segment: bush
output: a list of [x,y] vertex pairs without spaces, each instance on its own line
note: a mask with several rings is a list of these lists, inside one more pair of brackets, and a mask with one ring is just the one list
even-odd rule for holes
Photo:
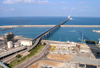
[[19,54],[15,56],[18,58],[20,58],[22,56]]
[[46,45],[46,43],[43,44]]

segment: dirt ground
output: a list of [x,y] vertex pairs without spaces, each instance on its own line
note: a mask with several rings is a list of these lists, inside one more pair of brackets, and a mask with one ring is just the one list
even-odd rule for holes
[[30,68],[38,68],[39,63],[43,63],[49,65],[57,66],[62,67],[64,66],[64,63],[57,62],[45,60],[40,60],[42,61],[38,61],[29,67]]
[[67,61],[72,59],[72,55],[66,55],[54,54],[49,54],[47,57],[47,58],[55,60],[63,61]]

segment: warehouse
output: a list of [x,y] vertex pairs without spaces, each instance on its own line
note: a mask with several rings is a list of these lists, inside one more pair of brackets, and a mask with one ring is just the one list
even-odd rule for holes
[[20,44],[23,46],[31,46],[32,45],[32,41],[28,40],[20,40]]

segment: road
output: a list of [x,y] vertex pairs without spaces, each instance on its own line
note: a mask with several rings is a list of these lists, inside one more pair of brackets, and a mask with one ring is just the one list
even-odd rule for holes
[[15,59],[17,54],[22,54],[27,50],[23,50],[23,51],[17,53],[16,51],[16,53],[5,58],[4,56],[3,59],[0,60],[1,61],[5,63],[9,63],[14,59]]
[[98,65],[98,59],[93,59],[87,58],[80,56],[73,56],[73,61],[80,62],[78,63],[83,63],[93,65]]
[[44,56],[46,52],[49,47],[49,44],[46,44],[44,48],[43,48],[41,52],[34,56],[30,58],[24,62],[14,68],[26,68],[30,66],[32,64],[37,61]]

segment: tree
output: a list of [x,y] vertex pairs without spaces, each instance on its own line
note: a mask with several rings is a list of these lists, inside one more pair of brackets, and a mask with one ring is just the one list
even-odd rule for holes
[[22,56],[19,54],[15,56],[18,58],[20,58]]
[[46,43],[43,44],[46,45]]

